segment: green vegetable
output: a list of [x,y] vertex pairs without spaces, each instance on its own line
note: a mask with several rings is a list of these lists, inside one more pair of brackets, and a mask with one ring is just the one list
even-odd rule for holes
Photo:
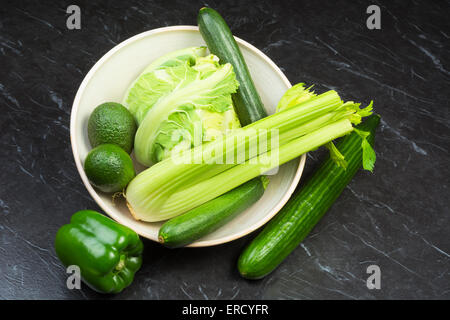
[[277,105],[276,110],[278,112],[297,105],[307,100],[316,96],[316,94],[312,91],[310,91],[311,87],[306,89],[304,83],[298,83],[287,90],[282,97]]
[[[353,124],[358,124],[361,120],[361,115],[371,114],[372,105],[360,110],[359,104],[352,102],[343,102],[335,91],[328,91],[260,120],[210,142],[166,159],[143,171],[132,180],[128,186],[125,194],[130,210],[136,219],[147,221],[159,221],[169,219],[201,205],[254,178],[273,168],[353,131]],[[248,146],[267,135],[267,130],[278,130],[278,143],[268,145],[266,150],[259,148],[255,154],[250,155]],[[233,156],[242,149],[246,152],[240,154],[244,162],[235,161],[231,163],[224,161],[229,156]]]
[[140,163],[149,166],[171,156],[172,150],[184,150],[214,139],[228,130],[241,127],[234,111],[231,96],[237,89],[238,85],[231,64],[220,65],[215,55],[199,56],[205,52],[203,48],[188,48],[181,52],[172,53],[161,58],[159,62],[154,62],[133,84],[127,94],[126,105],[135,117],[139,125],[135,139],[135,152],[136,158]]
[[218,229],[261,198],[264,193],[265,186],[268,182],[268,177],[258,177],[247,182],[224,194],[164,223],[159,231],[159,242],[168,247],[174,248],[184,246]]
[[116,145],[112,144],[102,144],[89,152],[85,160],[84,167],[85,172],[90,182],[98,189],[104,192],[121,192],[135,176],[134,166],[131,158],[123,149]]
[[222,63],[231,63],[236,74],[236,78],[240,85],[237,93],[233,95],[233,100],[235,108],[241,123],[244,126],[267,116],[266,112],[252,80],[248,68],[240,50],[227,24],[218,12],[210,8],[203,7],[199,12],[197,20],[200,32],[208,47],[212,54],[217,55]]
[[[373,144],[374,135],[380,119],[378,115],[372,115],[351,134],[342,139],[337,146],[340,151],[345,157],[347,165],[346,170],[340,167],[330,158],[325,161],[302,188],[296,193],[273,219],[265,226],[263,230],[244,250],[238,259],[238,270],[243,277],[250,279],[258,279],[264,277],[275,269],[299,244],[308,234],[335,201],[353,177],[364,161],[372,168],[375,160],[373,150],[370,145]],[[369,158],[366,158],[366,153],[369,149],[371,154]]]
[[124,149],[127,153],[131,153],[137,126],[133,117],[126,107],[118,103],[108,102],[97,106],[90,116],[88,122],[88,137],[92,147],[96,147],[102,144],[108,143],[117,145]]
[[55,241],[55,250],[62,263],[66,266],[75,265],[80,268],[82,280],[91,288],[101,293],[118,293],[131,284],[135,273],[141,268],[143,245],[137,234],[129,228],[119,224],[97,212],[90,210],[82,210],[73,215],[69,224],[63,226],[58,230]]
[[[130,86],[127,90],[123,100],[123,105],[127,107],[134,116],[138,124],[140,124],[150,107],[154,104],[157,99],[149,84],[145,82],[146,74],[151,73],[157,70],[162,70],[186,64],[193,65],[197,58],[205,56],[207,53],[206,47],[190,47],[165,54],[165,55],[157,59],[147,66],[143,71]],[[162,91],[161,95],[165,93]]]

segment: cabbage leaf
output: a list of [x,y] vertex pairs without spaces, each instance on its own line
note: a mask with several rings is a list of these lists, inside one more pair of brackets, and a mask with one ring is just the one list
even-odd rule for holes
[[218,57],[214,55],[200,55],[204,53],[199,49],[188,48],[189,55],[182,50],[177,54],[171,53],[169,58],[159,58],[159,65],[154,63],[146,69],[132,85],[128,91],[125,100],[125,104],[134,116],[139,126],[135,138],[135,152],[136,158],[140,163],[149,166],[170,156],[172,149],[188,149],[198,145],[205,141],[213,140],[227,131],[240,127],[239,121],[234,111],[231,96],[239,87],[231,64],[220,65]]

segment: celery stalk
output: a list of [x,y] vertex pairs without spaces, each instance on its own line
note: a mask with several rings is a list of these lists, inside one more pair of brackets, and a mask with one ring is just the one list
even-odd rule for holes
[[[364,109],[359,109],[359,104],[348,102],[344,103],[335,91],[328,91],[239,129],[220,138],[187,151],[180,155],[168,158],[154,165],[141,173],[133,179],[127,188],[125,195],[131,212],[136,219],[147,221],[158,221],[170,218],[182,213],[216,197],[261,174],[266,165],[262,165],[259,161],[266,157],[272,156],[274,152],[278,152],[280,165],[302,154],[329,142],[338,137],[350,132],[353,124],[358,124],[362,117],[371,113],[371,105]],[[275,129],[279,130],[279,140],[278,147],[273,150],[270,144],[266,150],[257,150],[255,154],[249,154],[248,145],[259,141],[265,132],[260,129],[270,130]],[[217,161],[235,153],[239,148],[244,148],[244,163],[224,164],[218,164]],[[201,163],[189,163],[196,155],[200,155]],[[213,155],[209,158],[213,164],[205,162],[207,155]]]
[[[328,91],[286,110],[267,117],[253,123],[245,127],[219,138],[215,141],[207,143],[187,151],[180,157],[185,157],[188,159],[193,159],[195,154],[203,153],[201,154],[210,153],[220,142],[224,145],[234,145],[233,149],[226,151],[230,153],[242,146],[242,139],[238,139],[239,143],[234,143],[234,140],[246,135],[250,130],[255,130],[261,134],[260,129],[270,130],[271,129],[276,129],[280,130],[280,140],[283,136],[283,133],[304,123],[307,123],[316,117],[327,113],[337,108],[342,105],[342,101],[335,91]],[[178,186],[190,181],[192,177],[190,174],[182,175],[182,172],[188,171],[194,175],[199,172],[210,169],[210,165],[206,164],[178,164],[176,169],[172,170],[174,165],[172,159],[168,158],[156,164],[144,171],[134,179],[127,189],[127,195],[131,197],[140,190],[145,194],[150,195],[154,192],[163,193],[168,193]],[[253,143],[262,136],[257,135],[255,136],[250,136],[248,143]],[[170,181],[170,188],[164,188],[165,192],[161,190],[160,185]],[[217,160],[225,155],[219,155],[211,160]],[[134,187],[139,184],[138,190],[134,190]],[[281,140],[280,145],[285,141]],[[142,198],[139,194],[138,198]]]
[[[221,173],[199,183],[175,193],[167,199],[162,207],[156,208],[159,218],[168,219],[198,206],[207,201],[211,200],[220,195],[264,173],[261,170],[261,165],[255,164],[250,164],[248,161],[243,164],[238,165]],[[347,119],[342,119],[303,136],[281,146],[278,151],[279,157],[279,166],[291,160],[328,142],[345,135],[351,132],[353,128],[351,122]],[[268,170],[273,169],[273,167],[269,167]],[[227,180],[227,184],[222,182]],[[270,150],[268,153],[274,152]]]

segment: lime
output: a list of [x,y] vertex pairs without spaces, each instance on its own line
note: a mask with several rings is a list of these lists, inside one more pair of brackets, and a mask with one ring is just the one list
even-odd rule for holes
[[92,147],[96,147],[102,144],[108,143],[117,145],[124,149],[127,153],[131,153],[133,146],[134,138],[137,128],[133,115],[121,104],[113,102],[106,102],[96,107],[90,116],[88,122],[88,137]]
[[122,191],[135,176],[135,172],[132,160],[127,152],[118,146],[113,144],[103,144],[89,151],[84,164],[84,169],[86,174],[92,185],[104,192],[117,192]]

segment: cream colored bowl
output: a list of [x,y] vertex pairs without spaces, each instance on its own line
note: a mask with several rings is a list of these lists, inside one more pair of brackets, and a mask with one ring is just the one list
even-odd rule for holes
[[[174,26],[156,29],[139,34],[117,45],[102,57],[87,74],[79,88],[72,107],[70,129],[72,148],[77,168],[84,184],[93,198],[104,211],[109,216],[120,223],[129,227],[142,236],[157,242],[158,231],[162,223],[148,223],[134,220],[121,200],[113,204],[111,195],[99,192],[91,186],[83,169],[84,160],[91,148],[87,134],[87,123],[89,115],[97,105],[108,101],[121,102],[124,94],[128,86],[142,71],[147,65],[157,58],[169,52],[187,47],[205,45],[197,27],[191,26]],[[270,220],[285,204],[299,182],[305,163],[305,154],[303,156],[281,166],[276,175],[270,176],[270,182],[263,197],[250,208],[221,228],[192,244],[192,247],[212,246],[228,242],[244,236],[260,227]],[[265,55],[252,45],[236,37],[241,50],[250,70],[253,80],[267,110],[270,114],[275,112],[275,107],[283,94],[291,85],[279,68]],[[136,164],[136,171],[142,171],[142,167]]]

